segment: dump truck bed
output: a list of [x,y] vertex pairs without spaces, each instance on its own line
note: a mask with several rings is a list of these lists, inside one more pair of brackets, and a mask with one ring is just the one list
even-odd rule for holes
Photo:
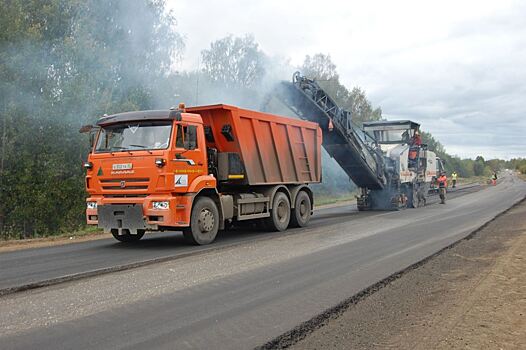
[[321,155],[322,131],[316,123],[273,115],[221,104],[208,106],[191,107],[186,109],[186,113],[195,113],[201,115],[204,124],[208,147],[216,148],[220,152],[234,152],[239,154],[244,165],[246,174],[243,184],[248,185],[289,184],[316,183],[321,181]]

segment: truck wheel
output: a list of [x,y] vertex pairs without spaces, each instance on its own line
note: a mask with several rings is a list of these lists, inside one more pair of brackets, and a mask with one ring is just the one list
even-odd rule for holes
[[295,208],[291,212],[291,226],[296,227],[305,227],[310,220],[312,207],[311,201],[309,195],[304,191],[300,191],[296,197],[295,204]]
[[286,230],[289,224],[291,215],[290,202],[287,196],[282,192],[277,192],[274,197],[273,204],[270,217],[266,219],[266,225],[270,230],[275,231],[282,231]]
[[145,230],[137,230],[137,234],[134,235],[128,232],[130,231],[126,229],[123,229],[123,234],[119,235],[118,233],[118,229],[112,229],[111,232],[114,238],[119,241],[122,242],[134,242],[138,241],[144,236],[145,232]]
[[198,197],[193,206],[190,222],[190,227],[184,229],[183,234],[186,240],[190,243],[196,245],[204,245],[212,243],[214,241],[218,231],[219,225],[219,212],[216,204],[210,197]]

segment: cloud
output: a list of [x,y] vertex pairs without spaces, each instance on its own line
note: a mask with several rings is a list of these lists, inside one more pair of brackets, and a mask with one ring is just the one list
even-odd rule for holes
[[348,86],[359,86],[365,89],[373,103],[380,106],[388,118],[414,119],[441,141],[449,152],[465,157],[474,157],[481,154],[487,157],[526,157],[526,105],[523,101],[526,94],[526,3],[517,1],[444,1],[431,3],[419,1],[371,1],[367,2],[326,0],[322,3],[307,0],[250,2],[231,0],[219,2],[208,0],[198,1],[178,0],[171,3],[179,23],[178,27],[186,37],[187,52],[180,68],[196,68],[200,51],[212,41],[231,33],[235,35],[253,34],[265,52],[272,56],[290,57],[292,64],[299,65],[306,54],[329,53],[336,64],[342,80]]

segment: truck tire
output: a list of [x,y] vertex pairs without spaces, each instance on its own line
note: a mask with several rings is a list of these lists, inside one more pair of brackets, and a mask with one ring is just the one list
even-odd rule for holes
[[300,191],[297,195],[295,201],[295,208],[291,210],[291,227],[305,227],[309,222],[311,217],[312,205],[309,195],[304,191]]
[[186,240],[190,243],[196,245],[204,245],[212,243],[215,239],[218,232],[219,224],[219,212],[216,204],[210,197],[198,197],[193,206],[190,222],[190,227],[184,229],[183,234]]
[[123,234],[121,235],[118,234],[118,229],[112,229],[111,232],[114,238],[119,241],[128,243],[130,242],[134,242],[138,241],[144,236],[145,232],[144,230],[139,230],[138,229],[137,234],[133,235],[134,234],[129,233],[129,231],[125,229],[123,229]]
[[274,197],[272,209],[270,215],[265,221],[266,226],[269,230],[274,231],[282,231],[286,230],[290,222],[291,216],[290,202],[287,196],[282,192],[277,192]]

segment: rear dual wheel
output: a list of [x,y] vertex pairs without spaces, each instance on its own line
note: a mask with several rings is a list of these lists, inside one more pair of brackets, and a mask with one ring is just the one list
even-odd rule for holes
[[303,227],[307,225],[310,220],[312,208],[312,203],[308,193],[301,190],[295,198],[294,209],[291,209],[289,198],[285,193],[281,192],[276,193],[274,197],[273,204],[270,217],[266,219],[266,226],[273,231],[285,231],[289,225],[293,227]]
[[312,209],[312,205],[310,197],[306,191],[300,191],[296,197],[295,203],[295,207],[292,211],[291,222],[291,226],[296,227],[305,227],[309,223],[311,216]]
[[265,219],[265,224],[269,230],[274,231],[282,231],[286,230],[289,224],[291,219],[291,215],[290,202],[286,194],[282,192],[277,192],[274,197],[272,209],[270,213],[270,217]]

